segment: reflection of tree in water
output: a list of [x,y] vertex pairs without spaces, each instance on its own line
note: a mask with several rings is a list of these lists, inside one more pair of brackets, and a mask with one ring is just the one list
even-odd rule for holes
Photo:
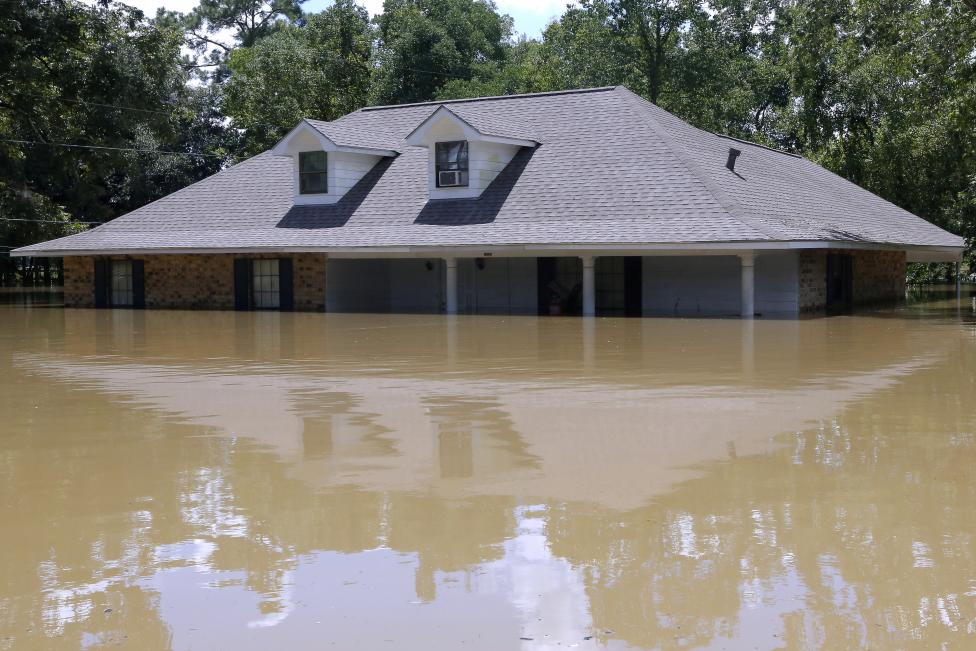
[[[773,611],[762,630],[781,636],[764,646],[843,648],[886,648],[953,639],[975,626],[971,580],[976,555],[970,509],[976,502],[976,421],[966,397],[976,395],[972,373],[936,378],[931,374],[970,369],[976,361],[964,348],[965,360],[920,372],[848,408],[835,419],[794,435],[788,447],[770,455],[738,457],[703,468],[703,475],[642,508],[620,512],[593,503],[549,504],[546,533],[552,553],[581,569],[593,622],[604,638],[618,638],[640,647],[685,648],[749,635],[751,609]],[[140,581],[168,567],[207,566],[215,572],[244,573],[243,585],[262,597],[261,611],[280,613],[289,573],[305,555],[324,550],[352,553],[384,546],[418,556],[416,592],[423,601],[435,600],[437,573],[464,572],[504,557],[503,542],[513,536],[518,497],[465,494],[465,479],[502,477],[511,468],[536,468],[538,463],[497,401],[470,396],[431,396],[425,403],[436,430],[431,433],[439,464],[430,483],[413,492],[311,483],[296,477],[295,467],[335,455],[335,432],[347,432],[364,459],[397,458],[393,437],[347,393],[295,392],[294,409],[304,423],[302,455],[284,459],[264,444],[219,436],[153,409],[97,408],[89,403],[112,400],[111,393],[86,396],[86,409],[73,408],[83,440],[51,450],[32,440],[20,441],[4,462],[0,485],[7,495],[31,486],[31,502],[5,501],[0,520],[19,533],[0,557],[0,575],[27,597],[6,601],[0,621],[40,629],[63,625],[65,648],[76,648],[82,631],[95,631],[101,640],[125,633],[132,648],[166,648],[170,641],[156,595]],[[33,378],[25,390],[68,405],[72,394],[64,384]],[[159,553],[197,539],[211,545],[202,558],[178,550],[168,562]],[[49,431],[63,424],[54,413],[31,414],[32,431]],[[14,403],[0,397],[2,413],[14,413]],[[111,478],[91,472],[111,468]]]
[[[4,619],[38,629],[59,624],[66,648],[75,648],[83,631],[95,631],[99,641],[120,639],[135,625],[144,648],[168,648],[170,635],[158,612],[159,600],[145,580],[167,569],[193,567],[226,578],[259,596],[258,610],[263,614],[284,612],[289,579],[303,556],[319,551],[355,553],[383,546],[418,555],[417,590],[420,599],[435,599],[435,573],[463,571],[481,562],[501,558],[503,541],[512,535],[516,499],[505,497],[446,498],[440,495],[360,490],[350,486],[312,489],[304,480],[293,478],[295,466],[309,463],[280,457],[263,444],[242,439],[208,435],[209,430],[159,411],[110,408],[86,410],[78,431],[107,433],[103,445],[86,441],[78,450],[97,459],[41,449],[45,463],[34,480],[49,489],[33,491],[30,513],[0,513],[4,522],[23,523],[19,549],[8,549],[0,561],[1,574],[22,592],[47,596],[44,608],[33,599],[6,603]],[[302,441],[311,464],[331,454],[332,419],[344,419],[341,429],[365,460],[396,453],[374,415],[356,412],[356,401],[343,393],[311,393],[297,398],[296,408],[305,426]],[[474,437],[484,436],[507,451],[511,427],[498,427],[499,415],[487,406],[482,415],[469,420]],[[115,601],[125,601],[125,614],[102,618],[97,615]],[[85,391],[87,401],[115,402],[115,394]],[[42,422],[51,416],[40,413],[32,426],[42,432],[56,425]],[[43,388],[65,400],[66,386],[56,383]],[[27,485],[23,478],[10,475],[10,491]],[[114,468],[112,478],[92,472],[91,468]],[[43,524],[30,515],[36,511],[50,516]],[[113,432],[132,432],[120,445]],[[84,517],[88,508],[97,508],[97,517]],[[51,536],[42,526],[66,532]],[[51,545],[35,546],[37,540],[51,541]],[[102,514],[116,514],[108,523]]]
[[[121,644],[135,648],[169,648],[171,634],[157,613],[158,595],[141,588],[137,582],[157,570],[156,550],[163,544],[193,539],[195,526],[182,520],[180,490],[201,464],[221,458],[225,442],[206,438],[193,439],[193,453],[173,457],[170,437],[198,433],[198,429],[165,422],[160,416],[147,420],[145,414],[126,410],[77,410],[78,445],[49,450],[40,442],[24,441],[14,452],[18,458],[0,478],[3,494],[12,495],[30,486],[30,500],[4,500],[0,520],[17,536],[7,540],[0,558],[0,577],[30,598],[6,600],[2,606],[3,630],[35,638],[43,631],[44,648],[77,648],[83,631],[91,636],[92,643]],[[58,383],[40,388],[55,403],[70,404],[71,393]],[[38,432],[60,424],[59,414],[41,413],[31,417]],[[100,432],[139,432],[138,436],[120,438]],[[92,472],[92,467],[112,469],[110,475]],[[20,470],[32,473],[30,480],[17,474]],[[94,466],[89,455],[99,456]]]
[[515,526],[514,510],[517,504],[515,498],[483,496],[455,499],[423,495],[391,494],[387,514],[389,529],[388,545],[394,550],[417,553],[418,557],[416,584],[418,598],[430,602],[436,597],[436,573],[464,572],[482,563],[502,558],[504,551],[501,544],[511,536]]
[[[703,477],[690,481],[646,507],[620,514],[576,503],[552,509],[546,532],[554,553],[583,568],[594,625],[638,647],[689,648],[730,637],[751,642],[754,631],[746,630],[749,609],[766,608],[777,614],[762,621],[772,644],[793,648],[889,648],[921,641],[960,640],[976,628],[971,580],[976,557],[971,505],[976,504],[976,414],[956,396],[926,389],[946,381],[926,377],[933,369],[848,408],[839,418],[794,435],[791,447],[769,455],[741,457],[707,467]],[[972,389],[968,395],[976,395],[976,383],[971,377],[959,378]],[[938,421],[919,415],[941,413]]]

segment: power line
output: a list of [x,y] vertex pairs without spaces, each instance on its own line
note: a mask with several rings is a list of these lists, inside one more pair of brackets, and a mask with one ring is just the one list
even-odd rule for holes
[[419,73],[453,78],[467,81],[472,79],[470,78],[445,72],[428,70],[409,67],[402,67],[401,69]]
[[153,149],[115,147],[91,145],[85,145],[66,143],[61,143],[13,139],[0,139],[1,142],[20,144],[38,145],[69,148],[88,149],[116,151],[127,151],[143,153],[148,153],[179,156],[204,157],[223,159],[223,157],[215,154],[210,154],[183,152],[175,152]]
[[100,225],[107,222],[77,221],[45,220],[41,219],[19,218],[14,218],[0,217],[0,221],[15,222],[49,223],[67,225],[79,224],[86,225]]
[[[74,100],[63,98],[59,98],[60,101],[69,102],[78,104],[109,108],[114,108],[122,110],[134,111],[162,115],[167,116],[171,115],[171,112],[123,106],[112,104],[93,102],[85,100]],[[167,105],[165,101],[163,105]],[[175,107],[177,105],[170,105]]]

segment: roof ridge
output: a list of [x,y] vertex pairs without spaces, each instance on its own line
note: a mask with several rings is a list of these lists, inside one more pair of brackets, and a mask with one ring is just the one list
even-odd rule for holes
[[724,134],[713,132],[707,132],[718,137],[761,148],[771,152],[785,155],[796,158],[806,158],[801,154],[794,153],[771,147],[758,143]]
[[519,94],[449,99],[443,100],[390,105],[368,106],[360,108],[355,112],[364,112],[426,106],[437,106],[449,104],[469,103],[487,101],[494,101],[525,98],[580,94],[613,91],[619,86],[606,86],[589,88]]
[[[755,231],[771,239],[778,240],[784,239],[785,235],[765,225],[759,225],[750,217],[746,215],[743,209],[734,198],[717,185],[708,173],[703,170],[699,164],[688,156],[685,147],[674,140],[670,133],[662,126],[652,114],[647,114],[651,127],[673,154],[683,163],[690,173],[702,183],[713,197],[731,216]],[[664,110],[621,85],[618,89],[625,97],[638,102],[646,109],[648,106]]]

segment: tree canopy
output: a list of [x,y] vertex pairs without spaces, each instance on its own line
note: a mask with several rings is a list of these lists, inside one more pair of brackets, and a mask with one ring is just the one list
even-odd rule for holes
[[353,0],[336,0],[320,13],[304,13],[302,0],[204,0],[186,16],[161,10],[154,18],[109,0],[93,7],[66,0],[15,0],[0,17],[0,245],[8,248],[70,232],[115,217],[210,174],[222,166],[267,149],[303,117],[331,120],[362,106],[623,84],[698,127],[800,153],[924,218],[968,238],[971,261],[976,234],[976,7],[972,0],[586,0],[573,3],[536,38],[515,37],[513,21],[488,0],[385,0],[382,12],[372,17]]

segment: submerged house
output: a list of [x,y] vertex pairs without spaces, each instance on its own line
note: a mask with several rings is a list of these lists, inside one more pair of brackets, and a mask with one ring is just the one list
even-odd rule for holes
[[446,313],[626,315],[783,315],[903,297],[907,262],[959,260],[964,241],[798,156],[696,129],[620,86],[563,92],[365,108],[331,122],[304,120],[272,149],[90,231],[18,249],[13,255],[65,257],[65,303],[70,306]]

